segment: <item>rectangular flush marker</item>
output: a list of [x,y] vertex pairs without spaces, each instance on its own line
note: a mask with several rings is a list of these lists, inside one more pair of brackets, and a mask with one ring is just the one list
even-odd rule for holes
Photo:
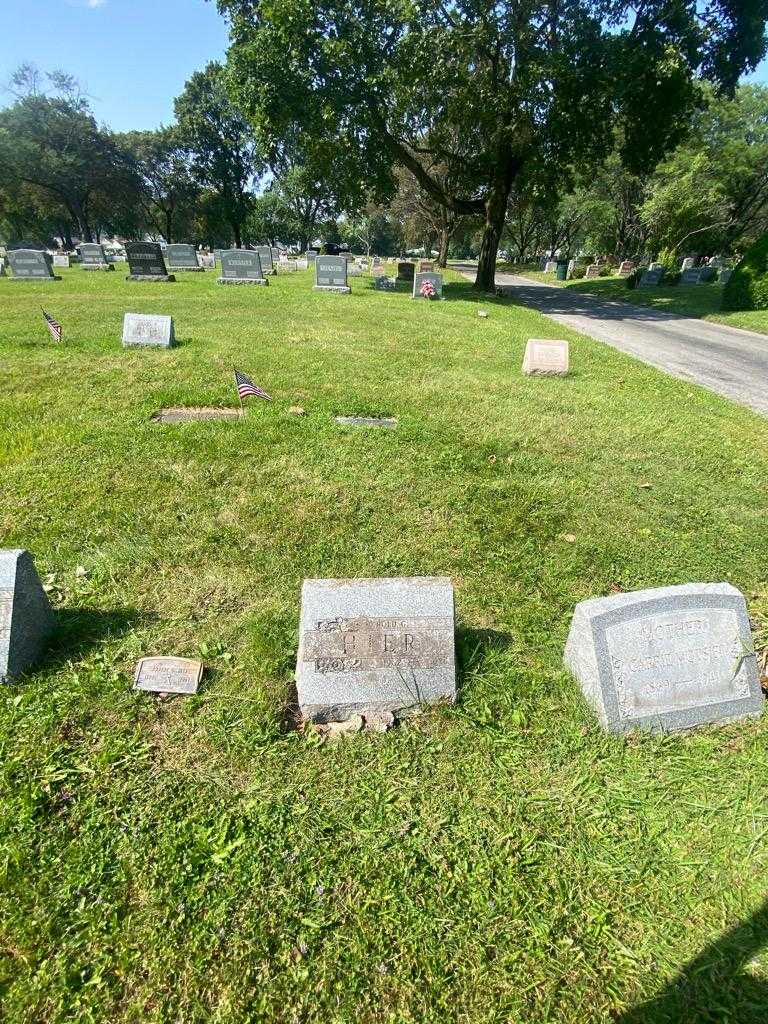
[[335,421],[338,425],[382,427],[389,429],[393,429],[397,426],[398,420],[394,418],[359,417],[355,416],[336,416]]

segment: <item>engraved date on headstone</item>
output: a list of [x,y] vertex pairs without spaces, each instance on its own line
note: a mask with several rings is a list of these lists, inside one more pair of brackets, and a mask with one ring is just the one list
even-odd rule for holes
[[452,653],[453,623],[449,617],[425,617],[407,618],[362,617],[351,619],[318,620],[315,630],[305,631],[303,649],[305,662],[314,664],[315,671],[323,674],[403,667],[412,668],[432,668],[445,663]]

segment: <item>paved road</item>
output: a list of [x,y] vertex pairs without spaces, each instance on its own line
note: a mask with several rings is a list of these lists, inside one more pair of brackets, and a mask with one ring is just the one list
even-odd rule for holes
[[[558,322],[634,356],[679,378],[692,381],[768,416],[768,336],[622,302],[608,301],[569,289],[540,283],[517,275],[497,274],[496,281],[514,301],[536,309]],[[464,276],[474,280],[474,268]]]

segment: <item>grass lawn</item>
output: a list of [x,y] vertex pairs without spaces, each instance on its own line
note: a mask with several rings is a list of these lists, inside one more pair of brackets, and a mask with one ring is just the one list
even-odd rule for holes
[[576,280],[565,283],[555,281],[554,274],[544,274],[536,269],[499,264],[500,272],[520,273],[532,279],[590,294],[606,299],[629,302],[685,316],[700,318],[756,332],[768,334],[768,310],[721,312],[722,290],[718,284],[628,289],[623,279],[618,277]]
[[[179,276],[174,285],[143,285],[73,267],[57,284],[0,283],[0,544],[29,547],[59,609],[60,633],[40,670],[0,693],[0,1002],[8,1024],[324,1022],[364,1024],[722,1021],[764,1023],[768,994],[768,842],[767,719],[669,736],[604,736],[560,662],[574,604],[587,596],[671,583],[730,580],[746,593],[759,648],[768,644],[768,423],[754,414],[513,305],[474,299],[469,285],[450,273],[445,302],[430,304],[372,290],[370,279],[353,279],[351,297],[312,293],[310,273],[280,276],[267,289],[216,287],[214,273]],[[361,735],[334,747],[286,728],[303,578],[448,574],[456,585],[460,699],[383,736]],[[164,701],[130,690],[136,658],[157,652],[204,657],[209,669],[197,698]],[[237,365],[276,399],[251,403],[244,421],[158,425],[148,419],[160,406],[236,404],[230,373]],[[172,351],[123,351],[119,339],[124,311],[171,313],[181,345]],[[569,336],[573,374],[566,379],[528,379],[520,373],[525,340]],[[395,431],[339,428],[334,414],[397,415]],[[40,305],[64,323],[65,344],[49,343]],[[689,985],[681,992],[669,985],[683,969]]]

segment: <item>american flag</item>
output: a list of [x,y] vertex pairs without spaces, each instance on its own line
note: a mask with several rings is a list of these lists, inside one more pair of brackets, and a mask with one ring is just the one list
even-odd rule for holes
[[251,396],[259,397],[269,401],[273,399],[264,390],[259,387],[247,376],[239,371],[235,370],[234,374],[236,386],[240,400],[246,397]]
[[47,327],[54,340],[58,342],[62,341],[63,330],[61,324],[47,312],[43,308],[42,313]]

